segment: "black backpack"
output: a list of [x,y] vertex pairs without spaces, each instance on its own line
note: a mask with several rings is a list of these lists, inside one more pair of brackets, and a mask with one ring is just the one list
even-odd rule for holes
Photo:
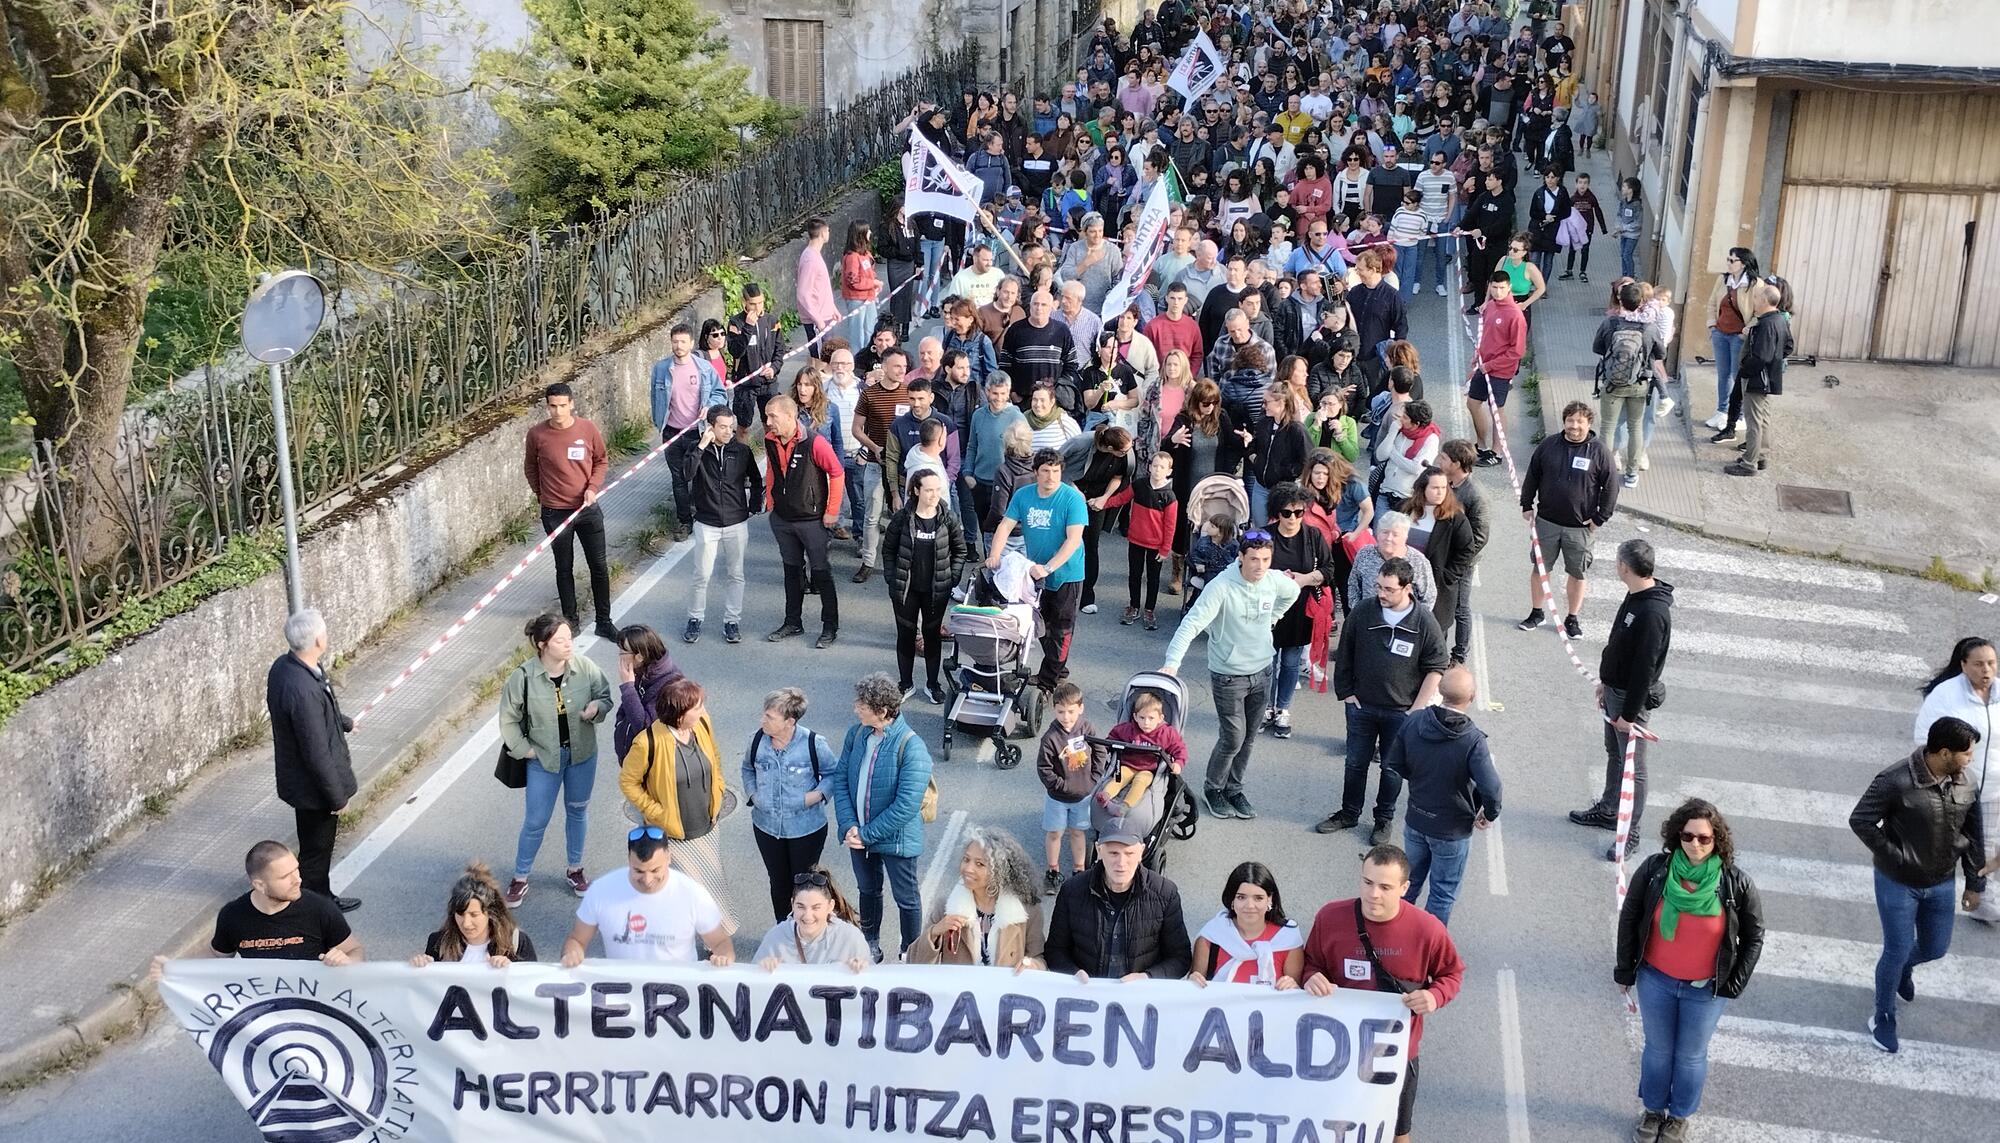
[[1612,330],[1607,350],[1597,364],[1594,394],[1617,398],[1637,395],[1645,390],[1644,373],[1647,364],[1646,332],[1643,326],[1628,322]]

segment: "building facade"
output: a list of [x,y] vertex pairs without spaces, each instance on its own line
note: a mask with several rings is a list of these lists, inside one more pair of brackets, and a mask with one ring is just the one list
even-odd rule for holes
[[1608,104],[1614,156],[1620,175],[1638,174],[1649,222],[1642,243],[1642,272],[1689,301],[1686,324],[1694,327],[1730,247],[1747,247],[1795,287],[1798,352],[1836,357],[1979,366],[2000,365],[2000,37],[2000,0],[1589,0],[1567,8],[1585,63],[1583,82]]

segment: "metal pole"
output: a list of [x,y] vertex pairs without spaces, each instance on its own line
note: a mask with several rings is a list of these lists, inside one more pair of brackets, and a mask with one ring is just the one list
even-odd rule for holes
[[298,546],[298,536],[292,477],[292,459],[289,446],[282,366],[275,362],[270,364],[270,386],[274,424],[275,447],[278,459],[279,484],[283,513],[283,525],[286,553],[285,559],[289,614],[298,614],[305,606]]

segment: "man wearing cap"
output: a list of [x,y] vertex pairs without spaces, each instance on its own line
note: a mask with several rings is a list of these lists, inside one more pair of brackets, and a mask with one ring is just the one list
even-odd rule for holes
[[1072,974],[1081,982],[1097,979],[1132,981],[1184,978],[1192,966],[1192,952],[1177,886],[1169,878],[1144,868],[1145,841],[1140,822],[1132,814],[1108,820],[1097,841],[1098,862],[1070,877],[1056,894],[1042,958],[1050,971]]
[[1292,145],[1287,141],[1285,128],[1274,122],[1266,128],[1262,139],[1252,146],[1248,155],[1248,161],[1253,167],[1260,158],[1271,158],[1277,179],[1282,183],[1289,179],[1296,163],[1296,154]]

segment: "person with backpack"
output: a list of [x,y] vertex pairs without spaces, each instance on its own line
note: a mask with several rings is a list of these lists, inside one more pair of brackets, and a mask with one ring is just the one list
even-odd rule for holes
[[754,839],[767,874],[774,918],[781,920],[790,914],[797,878],[817,868],[826,840],[831,771],[839,756],[825,737],[800,725],[808,707],[806,695],[797,687],[782,687],[765,695],[759,729],[753,733],[741,764],[742,787],[751,812]]
[[923,917],[918,863],[922,855],[925,822],[934,819],[936,799],[931,777],[932,759],[926,744],[901,715],[904,693],[892,676],[880,671],[860,678],[855,686],[854,708],[858,722],[849,729],[828,780],[841,844],[849,849],[856,880],[861,929],[878,964],[883,958],[881,935],[883,885],[886,876],[897,906],[899,927],[898,955],[921,935]]
[[1635,488],[1645,456],[1644,428],[1649,379],[1655,362],[1664,361],[1666,351],[1639,312],[1646,301],[1645,293],[1637,282],[1626,282],[1618,291],[1619,312],[1605,317],[1594,337],[1592,349],[1599,356],[1594,393],[1599,399],[1599,423],[1603,431],[1613,433],[1622,418],[1629,436],[1628,450],[1622,458],[1624,488]]

